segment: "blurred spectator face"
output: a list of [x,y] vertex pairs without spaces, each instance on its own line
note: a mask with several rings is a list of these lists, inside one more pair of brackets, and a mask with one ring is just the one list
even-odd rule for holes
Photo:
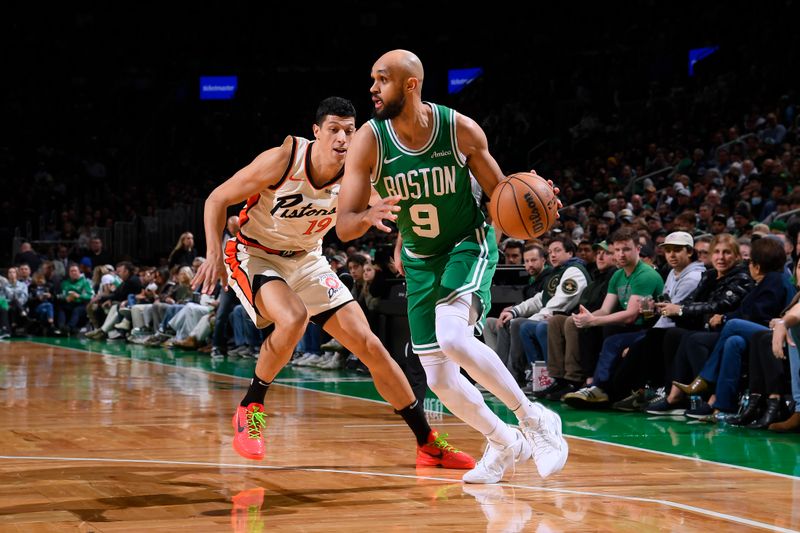
[[706,204],[702,204],[699,208],[698,213],[701,220],[706,222],[710,221],[713,215],[713,212],[710,206]]
[[74,282],[78,280],[80,278],[81,274],[79,267],[77,265],[74,265],[70,266],[68,274],[70,279]]
[[192,261],[192,270],[196,272],[204,262],[204,260],[198,257]]
[[348,269],[351,275],[355,281],[362,281],[364,278],[364,267],[358,263],[354,262],[348,262]]
[[591,245],[592,244],[584,243],[579,245],[578,250],[578,257],[588,264],[595,263],[595,253]]
[[57,250],[57,256],[59,259],[63,259],[67,258],[68,254],[68,250],[66,246],[62,245],[60,245]]
[[707,268],[711,268],[711,260],[709,250],[710,246],[709,242],[700,241],[695,243],[694,249],[697,254],[698,260],[702,262]]
[[713,208],[719,205],[721,201],[721,197],[719,192],[714,188],[707,193],[706,198],[706,202],[712,205]]
[[29,242],[24,242],[20,244],[19,252],[22,253],[28,252],[32,251],[32,247]]
[[182,245],[185,250],[191,250],[194,246],[194,238],[192,234],[188,233],[184,236],[183,240]]
[[505,259],[505,263],[511,265],[517,265],[522,264],[523,260],[522,253],[520,248],[516,246],[510,246],[506,248],[504,254]]
[[102,240],[99,238],[95,237],[90,240],[90,249],[93,253],[98,254],[102,252],[103,246]]
[[609,225],[605,222],[598,222],[596,230],[596,236],[599,240],[603,240],[607,238],[609,234]]
[[610,199],[608,202],[608,210],[616,214],[621,208],[619,207],[619,203],[617,199]]
[[535,276],[541,273],[545,265],[545,258],[541,256],[539,249],[535,248],[524,252],[524,265],[527,272],[530,276]]
[[783,244],[783,247],[787,257],[791,255],[793,247],[792,243],[789,240],[786,235],[782,233],[776,234]]
[[633,269],[639,260],[639,245],[632,240],[626,240],[613,243],[612,248],[614,251],[614,258],[619,268]]
[[595,262],[598,269],[602,272],[614,265],[613,254],[609,253],[602,249],[598,249],[595,254]]
[[750,259],[751,249],[751,245],[749,244],[744,243],[739,245],[740,254],[742,259],[745,261],[749,261]]
[[365,282],[370,282],[374,280],[375,276],[375,270],[372,264],[366,264],[363,268],[363,278]]
[[711,225],[711,230],[712,234],[719,234],[725,232],[726,228],[726,223],[720,220],[714,220]]
[[129,278],[131,274],[129,270],[123,265],[120,265],[116,267],[116,272],[118,276],[119,276],[121,280],[125,281]]
[[18,279],[18,273],[16,268],[12,267],[8,269],[7,274],[7,278],[11,283],[15,283]]
[[20,264],[17,268],[19,279],[24,281],[29,279],[31,275],[31,270],[29,265],[25,264]]
[[631,204],[633,208],[634,212],[641,210],[643,207],[643,201],[641,196],[637,194],[634,194],[631,198]]
[[769,196],[773,199],[777,199],[783,196],[783,187],[779,185],[777,185],[772,188],[772,190]]
[[548,258],[551,265],[555,268],[569,260],[572,256],[571,254],[567,253],[562,243],[558,241],[553,241],[548,247]]

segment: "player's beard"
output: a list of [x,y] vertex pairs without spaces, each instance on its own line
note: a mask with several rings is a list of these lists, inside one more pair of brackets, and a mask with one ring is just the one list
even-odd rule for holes
[[373,113],[376,119],[381,121],[392,119],[399,115],[403,108],[406,100],[405,94],[400,99],[390,102],[383,100],[383,106],[381,110],[373,109]]

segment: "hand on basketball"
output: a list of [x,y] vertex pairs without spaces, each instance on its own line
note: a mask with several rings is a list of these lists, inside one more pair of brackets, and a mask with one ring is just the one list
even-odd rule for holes
[[591,322],[594,317],[583,305],[580,305],[578,313],[571,315],[573,316],[573,320],[577,328],[591,327]]
[[367,210],[366,217],[370,224],[380,230],[389,233],[393,230],[385,224],[383,220],[388,220],[393,222],[397,220],[397,213],[402,209],[396,205],[400,200],[402,196],[396,195],[383,198],[378,202]]
[[224,290],[227,290],[226,278],[226,274],[222,257],[221,256],[216,260],[211,257],[201,265],[191,282],[192,289],[197,290],[200,286],[200,292],[204,294],[211,294],[214,290],[217,281],[220,281]]
[[[560,188],[557,187],[552,180],[548,179],[546,181],[550,186],[553,190],[553,191],[556,196],[557,206],[558,211],[564,207],[562,201],[557,197],[560,193]],[[540,177],[535,169],[530,169],[530,173]],[[560,214],[556,210],[557,218],[560,218]]]

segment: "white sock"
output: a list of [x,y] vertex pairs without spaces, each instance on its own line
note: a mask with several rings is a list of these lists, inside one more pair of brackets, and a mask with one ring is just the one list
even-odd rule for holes
[[437,395],[440,400],[454,415],[485,436],[493,443],[502,446],[506,446],[514,442],[515,436],[512,430],[493,412],[488,408],[482,395],[460,372],[458,365],[440,353],[420,356],[420,361],[426,373],[428,386]]
[[450,304],[436,306],[436,334],[438,343],[445,355],[467,371],[469,375],[498,398],[521,419],[536,416],[536,411],[513,377],[494,351],[474,337],[473,328],[468,321],[471,295],[467,295]]

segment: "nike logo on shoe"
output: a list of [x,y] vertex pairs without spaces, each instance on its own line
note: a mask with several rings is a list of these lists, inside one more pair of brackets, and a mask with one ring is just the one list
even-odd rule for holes
[[244,432],[246,428],[246,427],[241,426],[237,416],[237,422],[236,420],[237,426],[237,432],[240,433]]
[[390,159],[384,158],[383,163],[385,164],[389,164],[395,161],[401,157],[402,157],[402,153],[401,155],[399,155]]

